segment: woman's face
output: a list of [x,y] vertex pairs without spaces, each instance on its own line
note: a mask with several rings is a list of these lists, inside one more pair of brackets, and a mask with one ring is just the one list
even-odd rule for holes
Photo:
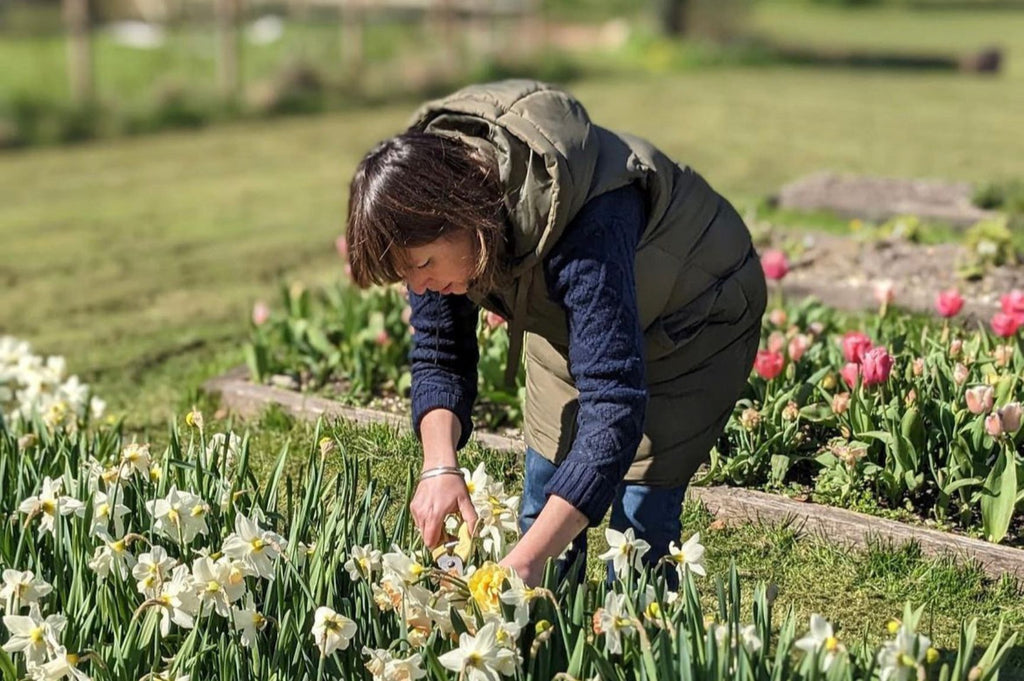
[[403,276],[409,289],[420,296],[428,290],[444,294],[465,294],[468,290],[471,276],[474,271],[477,258],[473,233],[461,231],[441,238],[422,246],[406,249],[410,268]]

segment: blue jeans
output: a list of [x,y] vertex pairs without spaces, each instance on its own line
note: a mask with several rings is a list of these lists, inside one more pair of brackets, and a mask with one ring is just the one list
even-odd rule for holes
[[[682,529],[681,516],[685,485],[671,488],[658,488],[623,482],[618,489],[612,505],[609,527],[621,532],[632,527],[637,537],[646,540],[652,547],[644,557],[644,563],[653,567],[663,556],[668,554],[670,542],[679,543]],[[558,467],[531,448],[527,448],[525,458],[525,478],[518,525],[524,534],[533,524],[546,502],[544,488]],[[563,572],[580,557],[581,570],[586,570],[587,534],[584,530],[576,537],[561,567]],[[673,568],[664,572],[670,588],[677,589],[677,575]],[[610,560],[608,566],[608,579],[613,581],[614,575]]]

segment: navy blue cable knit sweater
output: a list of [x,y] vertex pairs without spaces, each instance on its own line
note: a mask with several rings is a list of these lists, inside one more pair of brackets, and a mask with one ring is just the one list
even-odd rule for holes
[[[562,497],[587,516],[591,526],[599,524],[610,505],[641,440],[648,393],[644,375],[643,342],[636,301],[634,270],[635,249],[645,225],[643,196],[635,187],[627,187],[596,197],[583,207],[542,265],[550,297],[567,311],[570,371],[580,395],[576,438],[568,455],[543,492]],[[413,424],[418,435],[421,418],[432,409],[445,408],[457,414],[463,428],[458,448],[466,443],[472,430],[471,411],[477,392],[477,306],[465,296],[428,293],[410,296],[414,334],[411,353]]]

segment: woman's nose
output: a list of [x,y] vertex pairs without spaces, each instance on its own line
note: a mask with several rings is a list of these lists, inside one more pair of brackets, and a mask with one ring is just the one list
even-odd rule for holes
[[417,273],[410,273],[406,279],[406,286],[417,295],[423,295],[426,291],[427,277]]

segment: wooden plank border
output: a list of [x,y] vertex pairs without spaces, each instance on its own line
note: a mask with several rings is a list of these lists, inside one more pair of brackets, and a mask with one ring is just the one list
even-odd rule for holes
[[[687,495],[704,503],[715,516],[728,524],[761,521],[775,523],[794,522],[801,533],[818,535],[835,542],[861,548],[876,540],[891,541],[898,545],[910,541],[917,542],[926,556],[952,556],[960,561],[976,560],[988,575],[997,579],[1005,573],[1024,580],[1024,550],[994,544],[980,540],[819,504],[795,501],[784,497],[747,489],[721,486],[690,487]],[[350,407],[329,399],[249,382],[247,368],[239,367],[206,382],[203,387],[206,391],[220,395],[222,405],[244,417],[254,417],[271,404],[276,404],[295,417],[311,420],[321,417],[335,417],[362,423],[383,423],[400,430],[410,430],[408,416],[359,407]],[[498,450],[522,452],[524,447],[522,440],[479,431],[472,437],[485,447]]]

